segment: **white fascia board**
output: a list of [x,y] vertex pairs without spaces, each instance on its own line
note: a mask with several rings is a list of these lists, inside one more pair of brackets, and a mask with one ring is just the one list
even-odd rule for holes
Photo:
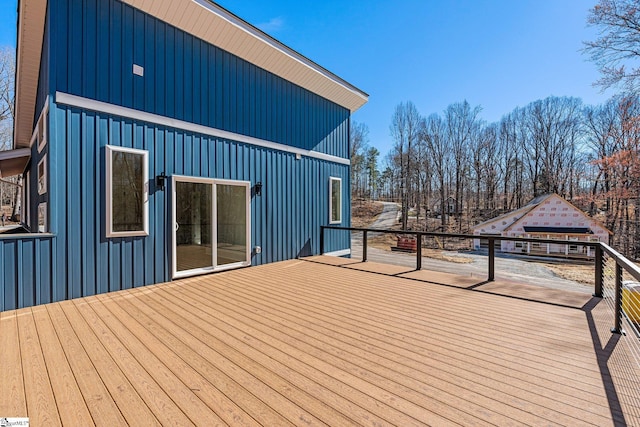
[[208,0],[191,0],[218,17],[226,21],[235,27],[249,34],[253,37],[289,58],[299,63],[310,70],[323,76],[324,78],[337,84],[344,89],[362,99],[363,105],[368,99],[368,95],[334,74],[282,43],[218,5]]
[[132,119],[201,134],[266,148],[305,156],[343,165],[350,165],[350,159],[343,158],[311,150],[306,150],[282,144],[253,137],[193,123],[155,114],[116,105],[61,92],[56,92],[56,103],[60,104]]

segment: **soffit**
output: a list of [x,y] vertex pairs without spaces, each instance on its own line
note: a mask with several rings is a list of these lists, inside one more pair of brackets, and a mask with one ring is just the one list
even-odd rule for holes
[[4,151],[0,151],[0,177],[8,177],[22,174],[30,158],[30,148],[22,148],[20,149],[10,150]]
[[16,114],[14,126],[14,147],[18,148],[29,147],[33,129],[40,66],[46,11],[47,0],[20,0],[18,6],[18,20],[16,64]]

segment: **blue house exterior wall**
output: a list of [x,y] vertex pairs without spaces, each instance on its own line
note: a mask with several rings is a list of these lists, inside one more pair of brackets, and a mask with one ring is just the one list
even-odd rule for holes
[[[0,311],[167,281],[171,279],[172,239],[171,184],[163,191],[155,187],[154,177],[159,174],[228,179],[262,183],[262,195],[251,197],[251,247],[261,246],[261,254],[252,253],[251,264],[256,265],[319,253],[319,227],[329,222],[329,177],[342,178],[342,225],[350,224],[350,165],[287,152],[123,116],[57,103],[57,92],[102,102],[342,158],[348,159],[349,111],[342,107],[115,0],[49,0],[36,117],[47,102],[49,106],[49,141],[41,154],[33,147],[30,167],[31,227],[37,227],[37,203],[47,201],[49,234],[17,238],[0,237],[0,256],[6,259],[0,301]],[[149,235],[144,237],[105,238],[105,149],[106,145],[143,149],[149,152]],[[330,230],[324,240],[327,252],[351,247],[349,234]],[[37,162],[46,154],[48,158],[48,192],[37,196]],[[144,78],[132,74],[133,63],[144,66]]]
[[[146,14],[116,0],[50,0],[49,5],[52,34],[56,35],[50,46],[53,58],[51,72],[52,89],[134,109],[305,149],[348,158],[349,111],[344,108]],[[132,73],[133,63],[144,67],[144,77],[137,76]]]

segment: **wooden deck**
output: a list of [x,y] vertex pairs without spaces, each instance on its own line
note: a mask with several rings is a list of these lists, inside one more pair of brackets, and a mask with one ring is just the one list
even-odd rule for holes
[[426,425],[568,425],[639,425],[640,419],[634,393],[639,394],[637,363],[630,358],[623,339],[612,337],[603,305],[585,295],[525,287],[522,296],[514,283],[485,283],[478,279],[326,257],[314,257],[187,279],[159,285],[0,313],[0,417],[29,417],[33,426],[147,425],[262,425],[403,426]]

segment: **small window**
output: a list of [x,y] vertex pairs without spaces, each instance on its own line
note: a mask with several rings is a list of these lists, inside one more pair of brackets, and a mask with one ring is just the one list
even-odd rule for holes
[[110,146],[106,146],[106,208],[107,228],[106,237],[137,236],[148,235],[148,152],[143,150]]
[[47,126],[48,112],[49,111],[45,110],[39,120],[38,125],[38,152],[41,152],[46,145],[47,141]]
[[342,201],[341,178],[330,177],[330,185],[329,194],[330,198],[329,202],[330,218],[330,223],[334,224],[341,223]]
[[38,176],[38,182],[37,180],[38,188],[38,194],[42,195],[47,192],[47,175],[46,154],[38,164],[37,172]]
[[27,227],[31,227],[30,220],[30,174],[28,170],[24,176],[21,189],[22,189],[22,195],[23,199],[21,209],[21,220]]
[[38,231],[39,233],[43,233],[47,232],[47,203],[40,203],[38,206]]

